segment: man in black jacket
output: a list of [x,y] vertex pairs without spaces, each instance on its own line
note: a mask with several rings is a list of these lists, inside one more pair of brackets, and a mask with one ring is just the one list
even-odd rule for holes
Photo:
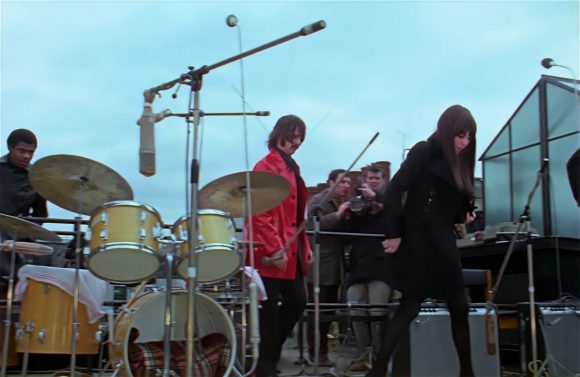
[[[353,237],[349,254],[347,300],[351,304],[388,304],[391,293],[391,289],[385,280],[385,263],[386,259],[381,238]],[[379,234],[384,232],[384,211],[381,196],[385,188],[386,179],[384,171],[380,166],[371,165],[364,169],[364,180],[358,190],[359,196],[365,203],[365,209],[351,215],[345,226],[352,232],[361,233]],[[367,362],[369,354],[366,352],[372,348],[373,356],[378,353],[382,336],[383,325],[381,321],[374,321],[369,323],[365,321],[353,321],[352,326],[360,355],[349,370],[368,370]],[[358,316],[368,315],[373,316],[384,316],[387,310],[379,308],[378,309],[362,310],[353,309],[350,314]]]

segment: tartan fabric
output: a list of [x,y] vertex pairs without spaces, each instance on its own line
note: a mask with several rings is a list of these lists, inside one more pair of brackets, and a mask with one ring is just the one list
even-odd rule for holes
[[[201,348],[200,352],[196,352],[194,364],[195,375],[205,377],[215,377],[222,376],[226,370],[230,360],[231,354],[230,344],[224,334],[214,333],[208,335],[201,339]],[[154,377],[156,370],[163,370],[164,364],[163,342],[150,342],[148,343],[134,343],[129,345],[129,362],[132,373],[134,377]],[[186,342],[180,341],[170,343],[170,369],[182,377],[186,376]]]

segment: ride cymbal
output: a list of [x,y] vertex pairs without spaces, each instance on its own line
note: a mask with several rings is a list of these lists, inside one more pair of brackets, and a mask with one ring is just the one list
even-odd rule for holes
[[[246,172],[239,172],[219,178],[209,183],[200,190],[199,195],[199,209],[216,209],[229,212],[234,218],[243,216],[243,207],[246,197],[247,188],[246,181]],[[282,202],[288,195],[290,191],[290,185],[288,181],[282,177],[273,173],[260,171],[250,171],[251,199],[251,206],[252,214],[255,215],[271,209]]]
[[12,216],[4,214],[0,214],[0,230],[4,232],[8,237],[12,237],[20,239],[29,238],[29,239],[53,242],[60,242],[63,240],[57,234],[44,228],[41,226],[31,222]]
[[87,215],[91,215],[98,207],[107,202],[118,200],[133,200],[133,192],[127,181],[112,169],[96,161],[83,157],[71,155],[55,155],[45,157],[37,161],[31,168],[29,176],[32,185],[40,195],[51,202],[69,211]]

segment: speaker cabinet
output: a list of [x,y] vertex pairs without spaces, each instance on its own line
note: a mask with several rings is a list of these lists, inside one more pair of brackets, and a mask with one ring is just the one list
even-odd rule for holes
[[[569,377],[580,377],[580,302],[575,305],[559,303],[555,304],[536,304],[537,328],[537,341],[538,357],[541,361],[545,361],[550,376]],[[525,356],[525,364],[522,360],[522,365],[526,366],[532,361],[531,328],[529,317],[529,305],[520,303],[520,314],[523,321],[521,329],[524,333],[521,338],[526,340],[522,345],[521,356]]]
[[[459,376],[459,363],[456,350],[452,338],[449,312],[446,308],[434,307],[423,307],[415,320],[410,324],[408,337],[399,343],[393,359],[393,376],[427,377]],[[492,342],[495,348],[495,354],[488,354],[487,347],[486,316],[486,309],[482,307],[472,307],[469,314],[470,336],[472,360],[475,375],[479,377],[500,377],[500,368],[497,323],[497,317],[495,312],[490,313],[492,326],[491,333],[493,338]]]

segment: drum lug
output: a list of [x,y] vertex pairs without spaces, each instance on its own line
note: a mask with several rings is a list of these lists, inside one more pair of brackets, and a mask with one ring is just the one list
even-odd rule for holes
[[153,237],[154,237],[158,238],[162,236],[162,228],[158,222],[156,226],[153,230]]
[[140,219],[142,225],[147,219],[148,215],[148,213],[144,210],[142,210],[140,214]]
[[44,344],[46,336],[46,330],[44,329],[40,329],[38,333],[37,337],[40,343]]
[[14,326],[15,326],[16,331],[15,332],[15,340],[17,343],[22,339],[23,335],[23,328],[21,327],[19,322],[16,322]]
[[108,225],[109,220],[109,216],[107,211],[103,211],[105,212],[101,213],[101,221],[105,224],[103,225]]
[[143,242],[147,236],[147,232],[146,229],[142,228],[140,229],[139,238],[141,242]]
[[105,229],[101,231],[99,235],[101,239],[106,240],[108,239],[108,231]]

